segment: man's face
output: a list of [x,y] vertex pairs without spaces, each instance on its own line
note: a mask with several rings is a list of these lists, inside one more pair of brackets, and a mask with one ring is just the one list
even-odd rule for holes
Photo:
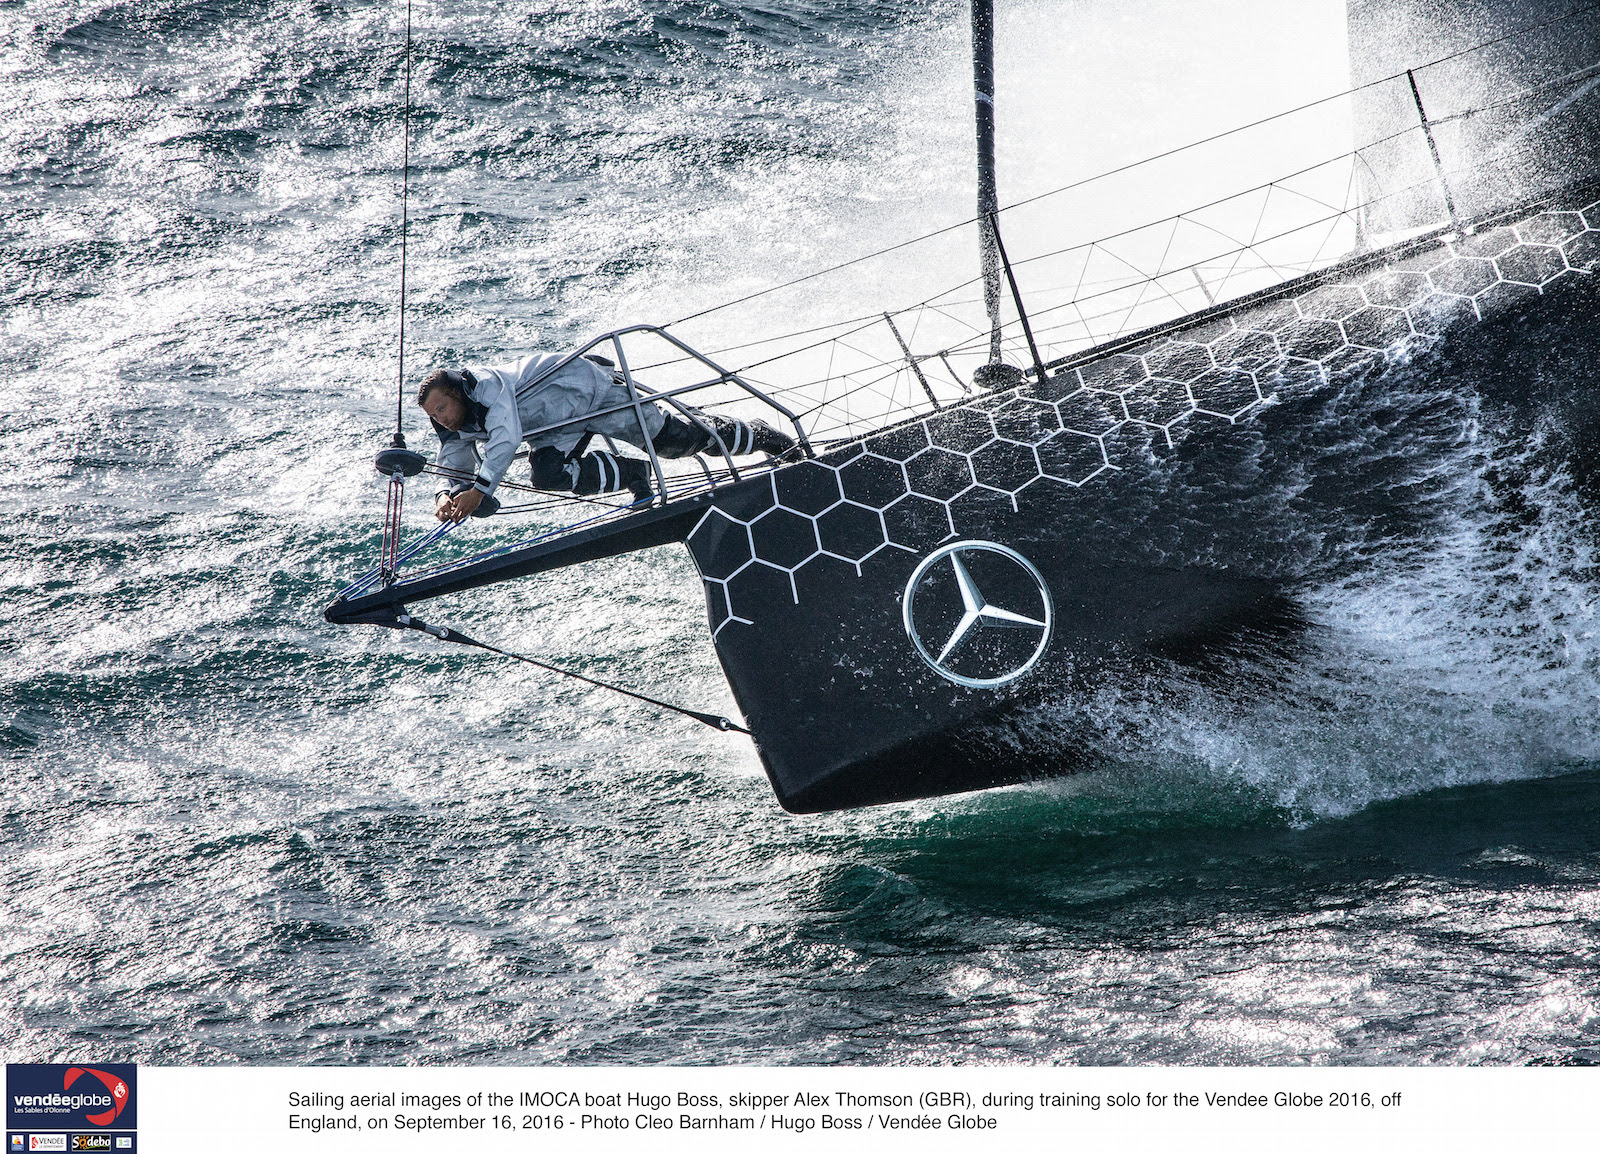
[[446,430],[457,431],[463,426],[466,413],[465,406],[455,393],[445,388],[435,387],[427,394],[422,406],[430,418]]

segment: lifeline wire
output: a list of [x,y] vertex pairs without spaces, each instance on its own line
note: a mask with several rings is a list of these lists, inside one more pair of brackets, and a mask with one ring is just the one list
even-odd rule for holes
[[[1408,73],[1401,71],[1254,121],[1193,141],[1004,206],[998,211],[1003,212],[1036,202],[1224,138],[1399,79]],[[669,328],[844,269],[976,223],[979,218],[972,217],[767,288],[760,289],[735,299],[710,306],[662,325]],[[1418,72],[1463,56],[1600,9],[1600,3],[1589,3],[1564,14],[1415,66],[1411,70]]]
[[[1153,157],[1148,157],[1129,164],[1065,186],[1007,206],[1007,209],[1016,207],[1049,197],[1094,181],[1115,173],[1124,171],[1163,157],[1170,156],[1259,125],[1282,118],[1315,106],[1397,79],[1407,73],[1398,73],[1393,76],[1372,81],[1342,93],[1320,99],[1290,110],[1272,115],[1243,126],[1196,141],[1178,147]],[[919,237],[915,237],[888,247],[841,263],[830,268],[821,270],[782,284],[763,289],[731,301],[724,302],[701,311],[668,323],[664,328],[679,324],[761,296],[787,288],[805,281],[824,276],[855,264],[860,263],[933,237],[962,227],[973,222],[968,220],[939,229]],[[404,314],[405,278],[406,204],[406,190],[408,186],[409,152],[409,90],[411,43],[411,23],[410,0],[407,0],[406,67],[406,105],[405,114],[406,134],[405,150],[406,162],[403,178],[402,208],[401,317],[401,401],[403,405],[403,336]],[[1481,49],[1525,35],[1530,32],[1580,16],[1587,14],[1600,8],[1600,3],[1590,3],[1575,9],[1562,16],[1547,20],[1539,24],[1533,25],[1516,30],[1493,40],[1485,42],[1437,59],[1418,66],[1416,70],[1426,69]],[[811,332],[821,332],[841,326],[863,321],[868,322],[860,327],[865,328],[877,320],[876,316],[856,318],[850,321],[836,322],[830,325],[819,326],[810,330],[803,330],[799,333],[787,335],[805,335]],[[880,381],[874,380],[866,382],[854,389],[846,391],[842,396],[831,398],[805,411],[806,414],[813,413],[854,393],[873,386]],[[1519,99],[1534,92],[1568,81],[1573,77],[1568,76],[1516,95],[1513,99]],[[1473,114],[1498,106],[1498,102],[1477,108],[1473,108],[1454,114],[1446,119],[1454,119]],[[1061,253],[1052,253],[1026,259],[1018,263],[1026,263]],[[797,349],[768,358],[768,361],[779,360],[786,356],[792,355]],[[396,560],[403,560],[416,552],[420,546],[414,546],[404,555]],[[751,368],[769,362],[757,360],[740,371],[747,371]],[[910,306],[910,308],[927,307],[935,297],[918,305]],[[764,341],[750,342],[752,346],[783,338],[768,338]],[[535,508],[535,506],[517,506],[514,511],[522,511]],[[829,343],[829,339],[825,339],[810,347],[820,347]],[[371,574],[357,583],[357,587],[369,581]],[[431,543],[436,534],[419,544],[424,545]],[[974,282],[969,280],[960,285],[956,286],[956,290]],[[1084,247],[1093,248],[1098,241],[1085,246],[1072,246],[1076,248]],[[1277,182],[1260,187],[1269,189],[1276,186]],[[397,425],[401,416],[401,411],[397,406]],[[1580,70],[1575,76],[1581,77],[1586,70]],[[545,536],[553,535],[563,530],[555,530]],[[1343,212],[1335,212],[1334,217],[1343,215]],[[1052,362],[1052,366],[1062,363],[1061,361]],[[618,507],[612,506],[613,509],[624,509],[627,507]],[[1151,278],[1152,281],[1159,280],[1159,276]],[[733,346],[733,348],[743,348],[748,346]],[[677,708],[668,706],[663,704],[663,708]],[[1179,219],[1188,214],[1179,214]],[[504,552],[503,549],[491,552]],[[587,524],[591,522],[581,522],[578,524]],[[976,342],[969,341],[965,344],[971,344]],[[1068,304],[1077,304],[1076,300]],[[839,340],[837,336],[830,340]],[[1223,203],[1221,200],[1213,203]],[[1072,251],[1068,249],[1061,252]],[[945,291],[957,291],[954,289]],[[907,309],[899,311],[911,311]],[[845,438],[846,442],[851,438]],[[1138,230],[1127,230],[1131,232]],[[590,502],[597,504],[601,502]],[[1372,143],[1382,143],[1382,141]],[[1226,200],[1232,198],[1222,198]]]

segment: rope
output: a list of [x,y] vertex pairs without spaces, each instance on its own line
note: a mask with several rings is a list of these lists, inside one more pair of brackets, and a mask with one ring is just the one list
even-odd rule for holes
[[720,731],[750,734],[749,730],[724,716],[690,709],[670,703],[525,656],[507,651],[469,637],[447,627],[432,626],[403,613],[395,618],[396,627],[408,628],[424,632],[440,640],[480,649],[532,665],[538,668],[637,700],[659,709],[683,715]]

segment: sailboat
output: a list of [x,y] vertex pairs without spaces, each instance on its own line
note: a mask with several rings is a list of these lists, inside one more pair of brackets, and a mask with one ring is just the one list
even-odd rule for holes
[[539,507],[547,522],[531,539],[429,564],[448,524],[402,548],[398,495],[423,459],[399,447],[378,455],[392,492],[382,561],[327,606],[327,621],[453,633],[416,615],[420,602],[641,549],[681,543],[699,568],[715,649],[781,806],[803,814],[995,787],[1092,767],[1097,757],[1060,703],[1173,668],[1225,679],[1250,662],[1295,660],[1310,627],[1304,590],[1369,567],[1403,563],[1411,545],[1441,531],[1436,463],[1482,442],[1531,446],[1581,494],[1600,489],[1597,265],[1600,261],[1600,10],[1478,0],[1449,9],[1351,0],[1353,149],[1166,219],[1044,252],[1007,253],[1006,232],[1025,206],[1000,207],[994,179],[993,11],[981,2],[972,11],[979,177],[976,276],[911,304],[872,305],[729,356],[695,350],[671,326],[637,325],[599,335],[568,357],[605,355],[636,405],[760,416],[794,433],[798,452],[755,466],[718,452],[678,464],[650,458],[658,495],[646,505]]

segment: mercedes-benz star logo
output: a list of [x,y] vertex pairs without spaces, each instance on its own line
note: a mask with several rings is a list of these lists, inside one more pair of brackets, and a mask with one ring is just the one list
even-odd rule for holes
[[[1027,673],[1039,661],[1051,637],[1054,607],[1045,581],[1033,564],[1015,550],[989,541],[962,541],[940,547],[919,562],[906,583],[902,604],[905,630],[922,659],[940,675],[957,684],[973,688],[995,688]],[[948,589],[949,579],[940,563],[947,558],[962,605],[959,618],[946,636],[942,630],[951,617],[917,611],[919,594],[930,600],[946,599],[954,609],[953,597],[929,591],[940,585]],[[1030,647],[1025,634],[1017,633],[1009,644],[981,647],[977,643],[986,630],[1029,631],[1037,634],[1037,642]],[[990,603],[971,570],[981,565],[984,583],[1002,604]],[[922,637],[923,629],[940,631],[931,639],[941,645],[935,655]]]

